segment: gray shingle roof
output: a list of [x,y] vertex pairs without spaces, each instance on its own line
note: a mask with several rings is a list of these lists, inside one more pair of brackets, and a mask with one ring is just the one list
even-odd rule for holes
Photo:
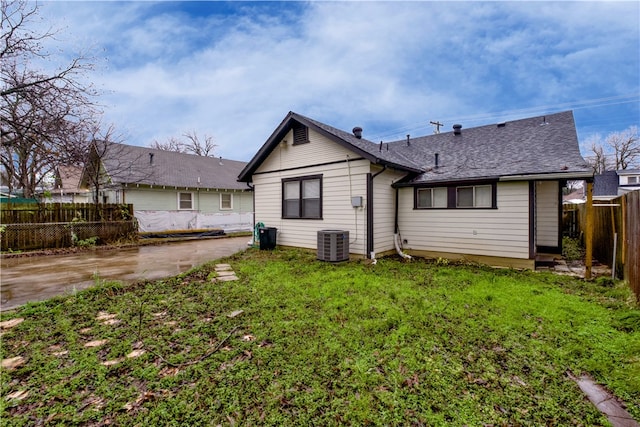
[[[411,173],[406,185],[505,178],[526,175],[560,175],[568,179],[592,176],[592,169],[581,156],[572,111],[559,113],[467,129],[463,128],[460,135],[448,132],[409,139],[409,144],[404,140],[380,144],[370,141],[296,113],[290,112],[242,172],[239,179],[250,182],[252,174],[291,127],[293,122],[301,123],[329,137],[334,141],[350,149],[374,163],[385,165]],[[439,158],[439,166],[435,168],[435,153]]]
[[593,196],[617,196],[618,194],[619,179],[618,174],[615,170],[611,171],[606,171],[602,174],[595,175],[593,185]]
[[143,147],[111,143],[102,160],[105,170],[115,184],[138,184],[173,187],[243,190],[248,189],[247,185],[237,181],[237,176],[247,163],[245,162],[154,149]]
[[[581,156],[572,111],[466,129],[462,128],[460,136],[449,132],[412,139],[408,147],[406,141],[399,141],[390,144],[390,150],[396,150],[413,159],[414,164],[422,168],[425,172],[411,180],[411,183],[432,183],[444,181],[502,178],[511,176],[556,174],[584,176],[592,174],[590,167]],[[439,167],[435,168],[435,153],[439,153]]]

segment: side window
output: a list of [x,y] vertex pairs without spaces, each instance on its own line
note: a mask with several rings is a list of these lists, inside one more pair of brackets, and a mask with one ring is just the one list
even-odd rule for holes
[[181,210],[192,210],[193,208],[193,193],[187,192],[182,192],[178,193],[178,209]]
[[488,208],[492,207],[492,185],[481,185],[475,186],[456,187],[456,207],[467,208]]
[[308,176],[310,177],[290,178],[282,181],[282,218],[295,218],[318,219],[322,218],[322,176]]
[[475,208],[496,208],[496,195],[497,187],[495,183],[492,184],[453,186],[418,188],[414,188],[414,209],[454,209],[458,208],[462,209]]
[[233,209],[233,195],[230,193],[221,193],[220,196],[220,210],[229,210]]
[[416,206],[418,209],[429,208],[447,208],[447,187],[436,187],[434,188],[422,188],[417,190],[417,195]]

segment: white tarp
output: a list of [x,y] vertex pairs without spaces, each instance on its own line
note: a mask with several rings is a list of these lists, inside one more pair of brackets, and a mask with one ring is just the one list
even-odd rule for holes
[[191,230],[214,229],[221,229],[226,232],[245,231],[252,231],[253,213],[225,213],[207,214],[191,211],[165,211],[135,210],[134,214],[139,224],[139,232],[161,232],[173,230]]

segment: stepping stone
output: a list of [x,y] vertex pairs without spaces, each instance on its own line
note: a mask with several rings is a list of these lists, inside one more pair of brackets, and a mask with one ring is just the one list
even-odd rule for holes
[[215,280],[218,281],[223,282],[230,281],[235,281],[239,280],[237,276],[233,275],[228,275],[230,276],[225,276],[219,277]]
[[12,370],[23,364],[24,364],[24,358],[20,356],[19,356],[11,358],[5,359],[3,359],[0,363],[1,367],[6,369],[8,370]]
[[109,319],[102,322],[105,325],[116,325],[122,322],[118,319]]
[[216,272],[223,271],[227,271],[231,270],[231,266],[228,264],[216,264],[215,269]]
[[235,273],[232,271],[221,271],[216,273],[218,278],[228,276],[235,276]]
[[24,318],[15,318],[6,321],[0,322],[0,328],[3,329],[8,329],[12,328],[16,326],[24,321]]

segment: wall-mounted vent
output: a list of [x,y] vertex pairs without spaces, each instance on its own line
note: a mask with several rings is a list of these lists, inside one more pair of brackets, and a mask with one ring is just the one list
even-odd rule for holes
[[324,261],[334,262],[347,261],[349,260],[349,231],[337,230],[319,230],[317,233],[317,259]]
[[309,137],[308,128],[301,124],[296,123],[293,127],[293,145],[297,145],[304,144],[309,142]]

